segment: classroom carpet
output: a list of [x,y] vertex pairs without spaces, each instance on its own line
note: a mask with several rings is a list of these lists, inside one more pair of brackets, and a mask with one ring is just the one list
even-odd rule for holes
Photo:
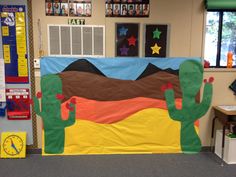
[[210,152],[202,152],[194,155],[180,154],[161,154],[139,155],[90,155],[68,156],[51,156],[43,157],[39,154],[30,154],[24,159],[0,159],[0,177],[236,177],[236,165],[231,165],[225,164],[221,167],[221,160],[214,154]]

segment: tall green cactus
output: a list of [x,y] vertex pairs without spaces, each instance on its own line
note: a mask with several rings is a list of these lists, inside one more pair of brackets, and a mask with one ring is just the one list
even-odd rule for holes
[[[38,93],[37,97],[34,97],[34,109],[37,115],[38,115],[42,118],[43,122],[44,130],[45,153],[54,154],[64,153],[65,130],[65,126],[66,127],[73,125],[75,121],[75,113],[74,104],[69,104],[71,105],[73,110],[70,111],[68,120],[62,120],[61,115],[61,101],[55,96],[62,94],[62,84],[61,80],[59,76],[54,74],[50,74],[52,75],[47,75],[42,77],[41,80],[41,85],[42,95]],[[40,107],[39,98],[42,97],[41,104],[41,110],[40,112]]]
[[199,91],[202,84],[203,78],[203,69],[202,64],[198,62],[193,60],[189,60],[184,62],[180,66],[179,71],[179,75],[182,93],[182,109],[177,109],[175,105],[174,90],[171,88],[165,88],[165,96],[167,104],[169,114],[172,119],[181,122],[181,148],[184,153],[190,153],[199,152],[201,149],[201,142],[195,130],[194,126],[194,122],[198,119],[202,117],[208,110],[210,106],[212,98],[212,86],[213,78],[209,78],[209,82],[203,81],[205,82],[203,95],[201,103],[196,103],[196,97]]

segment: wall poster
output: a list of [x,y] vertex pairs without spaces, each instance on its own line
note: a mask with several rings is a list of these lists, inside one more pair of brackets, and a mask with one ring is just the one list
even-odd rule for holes
[[[204,71],[200,58],[157,58],[149,59],[134,57],[126,59],[122,57],[112,58],[79,58],[44,57],[41,62],[40,70],[41,74],[40,82],[41,86],[41,91],[36,94],[34,98],[34,109],[37,115],[41,118],[43,123],[42,138],[42,151],[43,155],[68,155],[91,154],[125,154],[184,153],[195,153],[201,151],[201,142],[199,136],[199,119],[207,112],[211,105],[213,86],[213,78],[209,78],[203,79]],[[204,93],[200,102],[199,90],[203,87]]]
[[106,17],[149,17],[150,9],[149,0],[106,0],[105,9],[105,11]]
[[92,4],[91,0],[52,0],[45,0],[45,11],[47,16],[78,16],[87,17],[91,17],[92,5]]
[[30,100],[29,89],[27,88],[14,88],[10,89],[6,89],[7,109],[7,115],[9,120],[21,120],[30,119]]
[[1,18],[2,38],[3,56],[5,64],[5,79],[7,83],[28,83],[29,80],[28,75],[28,70],[27,47],[26,30],[25,15],[25,6],[23,5],[1,5],[0,8]]
[[137,23],[117,23],[116,26],[116,56],[120,56],[131,57],[139,56],[139,24]]
[[147,25],[146,25],[145,44],[145,57],[166,57],[167,53],[167,39],[168,29],[168,25],[149,24]]

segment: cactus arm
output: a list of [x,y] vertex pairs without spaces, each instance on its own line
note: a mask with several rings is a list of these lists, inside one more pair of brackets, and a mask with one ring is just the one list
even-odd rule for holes
[[212,89],[212,84],[210,83],[206,83],[204,86],[203,96],[202,99],[201,103],[197,104],[196,106],[195,113],[198,114],[194,117],[197,119],[203,116],[208,110],[211,104],[212,97],[213,87]]
[[175,100],[174,93],[173,89],[169,89],[165,91],[165,96],[168,110],[169,114],[172,119],[177,121],[181,121],[182,117],[181,110],[176,109]]
[[70,104],[70,107],[74,108],[73,109],[73,111],[69,111],[69,118],[66,120],[62,120],[64,124],[64,127],[67,127],[73,125],[75,122],[75,117],[76,113],[75,106],[74,104]]
[[35,96],[33,100],[34,102],[34,109],[37,115],[38,115],[42,117],[42,111],[41,113],[40,108],[39,99],[36,97]]

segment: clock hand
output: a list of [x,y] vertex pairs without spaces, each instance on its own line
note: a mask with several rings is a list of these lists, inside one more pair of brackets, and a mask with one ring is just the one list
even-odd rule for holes
[[19,153],[16,147],[15,148],[15,143],[14,145],[12,138],[11,141],[11,147],[18,153]]
[[11,147],[15,146],[14,145],[13,141],[10,137],[11,143]]

